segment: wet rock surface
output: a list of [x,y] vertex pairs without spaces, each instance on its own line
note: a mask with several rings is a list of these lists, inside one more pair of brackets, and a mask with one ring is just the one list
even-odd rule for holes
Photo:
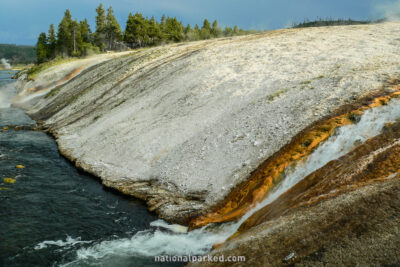
[[[222,202],[212,208],[213,211],[203,216],[197,217],[190,222],[190,226],[193,228],[201,227],[210,223],[216,223],[234,220],[237,220],[256,206],[282,179],[285,179],[285,171],[292,166],[303,164],[305,159],[321,144],[334,134],[337,129],[346,125],[357,123],[365,111],[388,104],[391,99],[399,98],[400,95],[398,81],[394,80],[392,83],[387,85],[386,90],[372,94],[352,104],[342,106],[330,115],[314,123],[295,136],[292,141],[268,159],[255,170],[246,181],[236,186]],[[352,160],[357,159],[358,155],[354,155]],[[338,166],[339,169],[344,166]]]
[[257,225],[303,206],[308,206],[325,199],[333,197],[372,183],[379,181],[389,180],[395,178],[400,170],[400,124],[396,123],[393,125],[388,125],[382,134],[367,141],[346,155],[336,160],[331,161],[326,165],[305,178],[283,194],[276,200],[255,213],[246,221],[241,226],[238,231],[243,232]]
[[310,206],[304,206],[251,228],[240,235],[226,242],[211,252],[211,256],[228,255],[241,255],[246,257],[246,263],[214,263],[206,262],[189,265],[193,266],[330,266],[397,266],[400,261],[400,254],[398,248],[400,244],[400,178],[399,174],[391,179],[361,187]]

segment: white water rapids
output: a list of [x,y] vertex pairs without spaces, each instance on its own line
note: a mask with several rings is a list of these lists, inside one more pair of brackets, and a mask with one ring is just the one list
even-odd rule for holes
[[306,160],[292,168],[290,167],[285,170],[285,177],[282,182],[275,187],[262,202],[244,216],[237,223],[227,223],[219,225],[208,225],[202,228],[187,232],[185,227],[177,225],[170,225],[160,220],[151,223],[151,229],[144,231],[137,232],[133,237],[101,242],[87,248],[82,248],[77,251],[77,259],[73,263],[87,260],[100,261],[116,257],[123,257],[138,256],[149,257],[159,255],[199,255],[207,253],[214,244],[223,242],[237,230],[243,222],[258,210],[275,200],[282,194],[308,175],[318,169],[322,167],[330,161],[336,159],[349,152],[355,147],[366,140],[379,134],[386,123],[400,119],[400,99],[393,99],[387,105],[367,110],[362,116],[358,123],[341,127],[336,130],[334,135],[317,148],[313,152]]

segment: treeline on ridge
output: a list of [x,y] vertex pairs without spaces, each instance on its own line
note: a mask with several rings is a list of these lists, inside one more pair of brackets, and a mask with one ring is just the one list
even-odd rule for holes
[[134,14],[130,13],[127,20],[125,29],[123,32],[120,26],[114,15],[112,7],[108,8],[107,13],[102,4],[96,8],[96,28],[93,33],[87,20],[79,21],[73,20],[70,11],[66,10],[63,18],[58,26],[57,33],[53,24],[51,25],[47,34],[43,32],[39,36],[37,44],[37,62],[39,64],[57,57],[78,57],[108,51],[118,51],[125,50],[129,48],[137,48],[175,42],[203,40],[217,37],[242,35],[254,32],[240,29],[237,26],[231,27],[220,28],[216,20],[211,24],[206,18],[201,28],[196,24],[193,28],[189,23],[186,27],[175,17],[174,18],[163,16],[159,22],[154,17],[148,18],[139,13]]
[[4,58],[8,60],[8,61],[11,65],[18,64],[28,64],[36,62],[36,56],[35,47],[33,46],[29,46],[10,44],[0,44],[0,58]]
[[[303,22],[299,23],[292,23],[291,28],[301,28],[316,27],[331,26],[352,25],[369,24],[374,22],[370,21],[361,21],[349,19],[336,19],[328,18],[324,19],[320,18],[319,19],[312,21],[305,19]],[[378,22],[380,21],[375,21]]]

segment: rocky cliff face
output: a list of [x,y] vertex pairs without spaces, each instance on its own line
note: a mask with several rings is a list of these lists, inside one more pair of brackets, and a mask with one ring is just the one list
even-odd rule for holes
[[[400,23],[383,23],[373,25],[283,30],[247,36],[157,47],[128,53],[100,56],[89,64],[78,61],[54,67],[39,74],[34,82],[20,84],[20,93],[14,104],[27,108],[32,117],[42,122],[43,127],[55,136],[61,152],[83,169],[101,178],[104,184],[147,201],[150,208],[167,220],[185,223],[199,215],[218,210],[219,205],[233,189],[246,181],[252,173],[308,126],[329,115],[340,106],[353,102],[381,89],[384,84],[399,76],[400,44]],[[239,203],[232,200],[222,214],[252,202]],[[255,197],[258,202],[267,194],[269,186]],[[215,221],[212,217],[204,223],[234,219],[231,215]],[[392,92],[394,88],[385,88],[385,94]],[[244,195],[253,194],[253,190],[247,190]],[[199,220],[199,226],[205,221]]]

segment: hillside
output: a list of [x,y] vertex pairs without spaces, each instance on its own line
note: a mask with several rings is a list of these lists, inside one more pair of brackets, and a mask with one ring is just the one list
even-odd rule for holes
[[9,44],[0,44],[0,58],[3,58],[8,60],[8,61],[11,65],[20,64],[28,64],[35,63],[36,61],[36,52],[35,47],[31,46],[24,46]]

